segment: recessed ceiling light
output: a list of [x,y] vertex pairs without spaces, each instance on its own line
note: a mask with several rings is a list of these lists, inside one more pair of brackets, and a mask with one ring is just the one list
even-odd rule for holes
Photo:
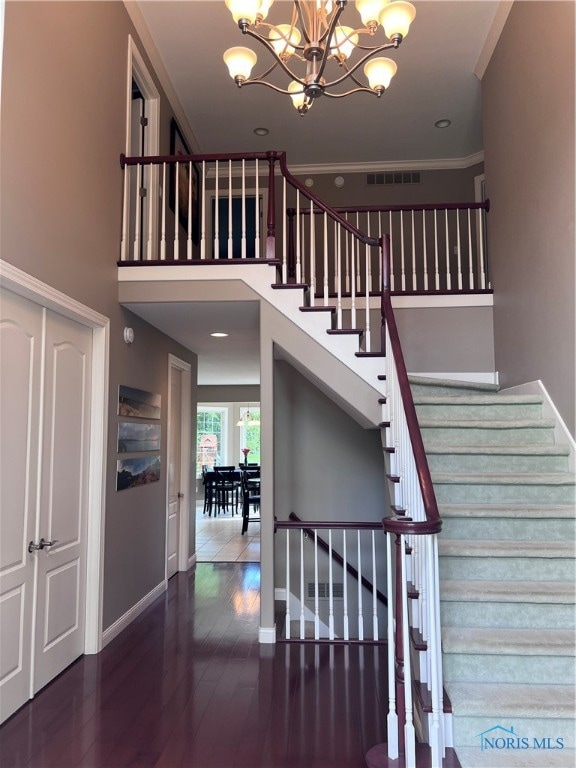
[[228,336],[228,333],[222,332],[214,332],[210,334],[212,337],[219,338],[223,338]]
[[259,136],[265,136],[269,134],[269,129],[268,129],[264,127],[258,127],[254,129],[254,133]]
[[447,119],[440,119],[434,123],[435,127],[440,128],[446,128],[450,126],[451,124],[451,120]]

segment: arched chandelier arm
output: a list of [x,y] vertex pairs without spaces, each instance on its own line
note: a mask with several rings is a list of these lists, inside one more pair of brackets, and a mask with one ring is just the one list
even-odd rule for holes
[[[374,54],[397,47],[395,43],[392,42],[376,47],[364,56],[349,69],[347,69],[343,75],[335,80],[325,84],[325,88],[328,88],[337,85],[353,74],[358,68],[369,60]],[[328,95],[326,91],[324,95]]]
[[243,87],[250,85],[262,85],[267,87],[279,93],[286,95],[291,95],[289,91],[275,85],[264,80],[258,79],[247,79],[240,83],[240,86]]
[[333,34],[342,13],[346,5],[346,0],[338,0],[338,4],[339,6],[337,10],[334,14],[327,32],[323,37],[323,40],[328,40],[324,47],[324,50],[317,76],[316,82],[320,82],[324,70],[326,66],[327,60],[330,54],[330,46],[329,44],[332,40]]
[[371,94],[378,97],[380,95],[378,92],[367,86],[363,86],[356,80],[353,78],[354,82],[358,83],[359,87],[350,90],[343,93],[334,94],[326,90],[323,95],[329,98],[342,98],[351,94],[359,92],[363,92]]
[[[257,33],[247,28],[244,33],[257,40],[266,47],[273,57],[274,61],[273,67],[259,77],[264,77],[278,65],[279,65],[290,78],[297,81],[303,85],[305,85],[305,81],[299,76],[294,74],[281,58],[278,57],[274,49],[267,39],[261,36]],[[252,78],[254,79],[244,81],[244,84],[257,82],[259,78]],[[285,93],[289,91],[281,91]]]

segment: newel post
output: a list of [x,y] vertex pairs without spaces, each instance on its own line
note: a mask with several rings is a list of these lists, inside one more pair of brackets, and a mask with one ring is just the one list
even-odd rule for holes
[[266,253],[266,259],[273,259],[276,257],[275,238],[275,164],[277,157],[276,152],[268,152],[269,171],[268,176],[268,199],[267,222]]

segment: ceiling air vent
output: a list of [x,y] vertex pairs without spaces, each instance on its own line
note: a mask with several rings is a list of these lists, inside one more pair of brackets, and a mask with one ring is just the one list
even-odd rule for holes
[[367,174],[366,179],[367,185],[388,185],[411,184],[417,184],[421,183],[421,172],[416,171],[410,172],[402,172],[391,172],[371,174]]
[[[318,599],[329,599],[330,591],[329,582],[318,582]],[[333,599],[343,599],[343,582],[333,582]],[[315,599],[315,582],[308,582],[308,599]]]

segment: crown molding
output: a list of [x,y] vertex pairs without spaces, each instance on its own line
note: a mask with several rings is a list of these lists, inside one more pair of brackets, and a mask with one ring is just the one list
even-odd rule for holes
[[513,5],[514,0],[501,0],[495,15],[474,70],[475,76],[480,80],[482,80],[506,22],[511,9]]
[[465,169],[484,161],[484,152],[480,151],[469,156],[461,158],[452,158],[428,160],[383,161],[352,163],[343,163],[308,165],[291,165],[290,170],[293,175],[347,173],[374,173],[392,171],[419,171]]

